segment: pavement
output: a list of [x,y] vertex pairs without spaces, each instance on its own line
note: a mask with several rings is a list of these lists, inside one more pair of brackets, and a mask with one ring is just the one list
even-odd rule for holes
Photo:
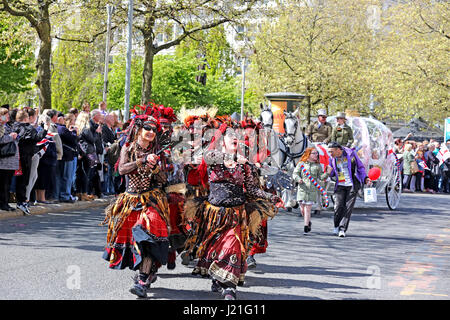
[[[47,214],[53,212],[63,212],[68,211],[99,208],[108,206],[115,198],[114,196],[106,196],[102,198],[89,201],[77,201],[73,203],[66,203],[44,204],[32,205],[29,207],[31,215],[36,215]],[[6,211],[0,210],[0,220],[10,218],[14,218],[24,216],[24,214],[21,210],[17,209],[14,211]],[[16,203],[11,203],[9,204],[12,208],[16,208]]]

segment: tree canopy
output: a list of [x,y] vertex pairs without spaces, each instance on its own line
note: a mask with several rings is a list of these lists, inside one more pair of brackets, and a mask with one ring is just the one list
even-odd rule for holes
[[[277,91],[295,91],[309,96],[310,103],[302,114],[306,118],[320,108],[327,108],[330,114],[352,108],[364,115],[372,114],[379,119],[409,119],[419,117],[431,122],[438,122],[449,114],[449,86],[450,54],[448,47],[450,2],[418,0],[390,2],[378,0],[296,0],[276,1],[276,7],[254,6],[265,1],[230,1],[221,7],[219,1],[149,1],[139,0],[135,2],[134,21],[131,105],[151,100],[177,108],[201,105],[217,106],[220,113],[239,112],[241,81],[237,75],[239,69],[234,52],[225,35],[224,23],[247,23],[252,26],[247,34],[253,53],[246,83],[245,110],[256,113],[265,93]],[[113,14],[111,44],[114,52],[111,56],[108,103],[114,109],[123,109],[125,69],[124,49],[127,14],[126,2],[102,0],[72,1],[42,0],[41,6],[21,0],[0,0],[0,98],[16,105],[39,93],[40,106],[65,110],[71,107],[79,107],[85,99],[96,105],[102,98],[106,27],[106,3],[114,4],[116,8]],[[173,48],[171,53],[163,50]]]
[[0,92],[5,95],[8,94],[20,93],[31,89],[31,82],[34,71],[32,64],[34,58],[32,50],[33,47],[29,41],[25,40],[20,41],[18,38],[10,37],[11,32],[17,31],[25,25],[25,20],[18,18],[8,17],[4,14],[0,12]]

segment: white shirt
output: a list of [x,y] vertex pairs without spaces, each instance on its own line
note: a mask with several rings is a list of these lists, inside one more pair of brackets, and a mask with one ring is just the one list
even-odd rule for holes
[[347,157],[343,156],[344,157],[336,158],[336,166],[337,172],[338,184],[342,186],[353,186],[352,180],[350,174],[348,167],[348,164]]

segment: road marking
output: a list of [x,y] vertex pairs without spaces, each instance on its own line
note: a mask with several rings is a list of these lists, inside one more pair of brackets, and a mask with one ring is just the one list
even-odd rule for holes
[[416,285],[412,284],[414,285],[407,285],[400,294],[401,295],[413,295],[415,292]]
[[[426,241],[423,247],[417,248],[417,251],[410,254],[403,265],[399,270],[393,281],[387,284],[392,287],[399,287],[401,290],[400,295],[404,296],[419,295],[425,295],[435,297],[448,297],[448,294],[434,293],[435,285],[440,279],[437,269],[444,267],[445,269],[447,264],[441,260],[449,254],[450,245],[448,243],[450,236],[445,234],[429,234],[424,237]],[[450,231],[448,228],[444,231]]]

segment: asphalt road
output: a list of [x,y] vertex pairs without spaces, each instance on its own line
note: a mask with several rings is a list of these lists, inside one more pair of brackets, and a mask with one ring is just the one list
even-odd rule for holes
[[[238,288],[238,299],[259,300],[344,300],[348,299],[403,300],[450,300],[450,195],[404,194],[399,207],[396,211],[390,211],[381,199],[375,207],[357,203],[346,238],[339,238],[332,235],[332,211],[328,210],[312,217],[312,233],[304,237],[302,219],[297,212],[282,212],[269,223],[269,245],[267,253],[256,256],[257,268],[247,272],[245,285]],[[135,296],[129,293],[134,272],[130,270],[110,270],[102,257],[107,227],[98,226],[103,219],[102,209],[94,209],[60,213],[53,213],[0,220],[0,300],[17,300],[136,300]],[[192,269],[182,265],[178,257],[176,269],[171,271],[162,266],[157,282],[153,284],[150,299],[197,300],[220,300],[220,295],[210,292],[210,280],[191,276]]]

